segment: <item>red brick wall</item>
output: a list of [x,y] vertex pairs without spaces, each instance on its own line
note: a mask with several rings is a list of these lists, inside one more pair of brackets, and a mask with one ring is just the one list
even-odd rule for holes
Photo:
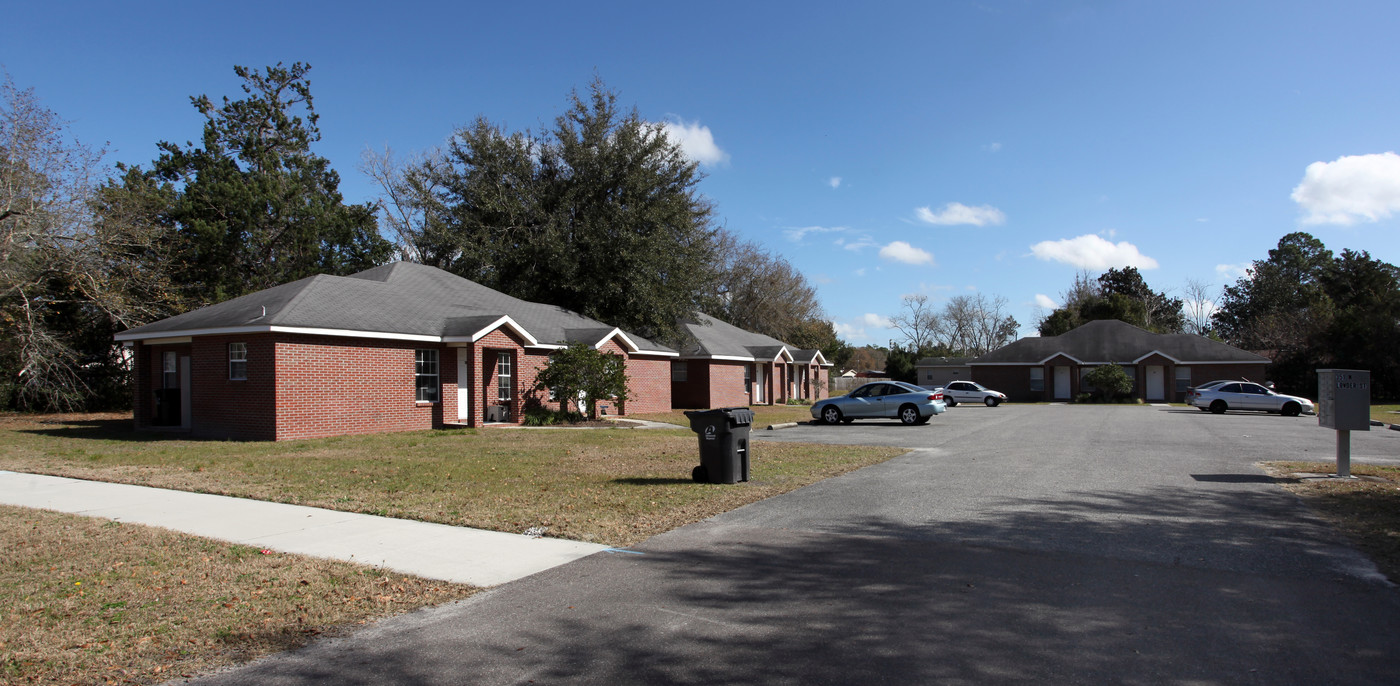
[[672,407],[679,409],[708,409],[710,396],[710,363],[706,360],[693,359],[680,361],[687,368],[687,380],[683,382],[671,382],[671,389]]
[[814,401],[830,397],[830,368],[812,365],[810,375],[812,386],[810,398]]
[[485,422],[485,406],[498,404],[498,356],[506,352],[512,355],[512,373],[509,409],[511,420],[517,423],[521,421],[525,392],[533,387],[539,370],[547,361],[547,355],[542,351],[532,352],[527,357],[523,341],[507,328],[498,328],[474,343],[477,382],[474,390],[478,401],[472,409],[472,426],[480,426]]
[[630,394],[634,397],[625,404],[625,414],[660,412],[668,411],[672,405],[672,384],[670,380],[670,365],[673,358],[657,356],[634,355],[627,358]]
[[403,341],[291,335],[276,335],[276,440],[425,429],[441,426],[443,404],[415,401],[415,349],[439,349],[439,382],[441,386],[446,361],[456,359],[440,344]]
[[751,405],[750,394],[744,384],[744,369],[752,363],[733,361],[708,360],[709,372],[708,396],[707,408],[742,407]]
[[[274,334],[246,334],[242,335],[197,337],[193,340],[191,366],[191,434],[196,437],[241,440],[273,440],[277,437],[275,348],[277,344]],[[229,380],[229,343],[244,342],[247,347],[246,380]]]

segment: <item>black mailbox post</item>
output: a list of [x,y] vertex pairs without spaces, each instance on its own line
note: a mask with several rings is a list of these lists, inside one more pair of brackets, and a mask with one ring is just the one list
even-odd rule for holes
[[698,482],[721,483],[729,484],[749,480],[750,465],[749,442],[749,433],[753,418],[753,412],[746,408],[721,408],[701,411],[688,411],[684,413],[690,420],[692,429],[698,436],[701,464],[692,471],[692,478]]

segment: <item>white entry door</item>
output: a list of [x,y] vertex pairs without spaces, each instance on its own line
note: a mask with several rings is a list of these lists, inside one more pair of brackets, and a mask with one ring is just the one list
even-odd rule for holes
[[763,364],[756,364],[756,372],[754,381],[755,385],[752,396],[755,404],[763,404],[765,401],[764,396],[765,388],[767,384],[767,367]]
[[1057,400],[1066,400],[1070,399],[1071,391],[1071,370],[1069,366],[1054,366],[1054,398]]
[[471,398],[471,366],[465,349],[459,349],[457,353],[458,381],[457,386],[458,420],[465,421],[470,419],[472,415]]
[[1150,365],[1146,367],[1146,399],[1149,401],[1160,401],[1164,399],[1164,367]]

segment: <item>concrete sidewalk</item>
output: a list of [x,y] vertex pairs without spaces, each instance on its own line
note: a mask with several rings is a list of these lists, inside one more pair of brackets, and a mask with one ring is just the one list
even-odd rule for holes
[[534,538],[520,535],[223,496],[4,471],[0,471],[0,504],[46,509],[154,526],[276,551],[362,563],[428,578],[482,586],[503,584],[605,550],[607,546],[560,539]]

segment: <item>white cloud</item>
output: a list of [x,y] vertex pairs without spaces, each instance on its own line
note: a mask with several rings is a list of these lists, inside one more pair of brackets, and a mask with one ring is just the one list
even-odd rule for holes
[[987,205],[972,207],[955,202],[945,205],[936,212],[927,207],[916,208],[916,214],[919,220],[929,224],[938,225],[973,225],[977,226],[998,225],[1005,223],[1005,214],[997,208]]
[[1326,224],[1353,225],[1360,221],[1373,222],[1388,218],[1400,210],[1400,156],[1393,152],[1377,154],[1343,156],[1332,162],[1315,162],[1307,166],[1303,180],[1293,190],[1291,198],[1309,213],[1300,221],[1304,224]]
[[1222,278],[1228,280],[1234,280],[1245,277],[1253,266],[1252,263],[1243,263],[1239,264],[1218,264],[1215,268],[1217,275]]
[[1090,234],[1070,239],[1064,239],[1057,241],[1043,241],[1031,246],[1032,253],[1041,260],[1062,262],[1080,269],[1099,270],[1132,266],[1141,269],[1156,269],[1159,265],[1156,260],[1142,254],[1137,247],[1125,241],[1113,243],[1099,236]]
[[862,237],[851,241],[847,241],[838,238],[835,244],[844,249],[849,251],[858,252],[865,248],[877,245],[871,238],[867,236]]
[[866,272],[866,268],[860,268],[854,271],[855,276],[861,277],[865,276]]
[[1035,296],[1035,304],[1040,307],[1045,309],[1052,310],[1057,309],[1057,303],[1047,295],[1037,293]]
[[787,229],[783,231],[784,236],[794,242],[801,242],[808,234],[815,233],[845,232],[847,227],[833,227],[809,226],[805,227]]
[[829,178],[828,185],[833,189],[839,188],[842,182],[842,177],[836,176]]
[[890,328],[891,322],[888,318],[878,314],[867,313],[862,316],[861,322],[866,326],[882,328]]
[[728,163],[730,155],[719,148],[709,127],[700,125],[698,121],[688,123],[679,118],[662,124],[668,138],[678,143],[687,157],[705,166],[713,166]]
[[836,332],[839,337],[848,341],[859,340],[863,340],[868,338],[863,328],[840,322],[833,321],[832,323]]
[[915,247],[904,241],[895,241],[879,249],[879,255],[883,258],[914,265],[925,264],[933,265],[934,261],[933,254]]
[[999,142],[993,142],[983,146],[983,149],[989,152],[995,153],[1000,151],[1002,148],[1002,144]]

